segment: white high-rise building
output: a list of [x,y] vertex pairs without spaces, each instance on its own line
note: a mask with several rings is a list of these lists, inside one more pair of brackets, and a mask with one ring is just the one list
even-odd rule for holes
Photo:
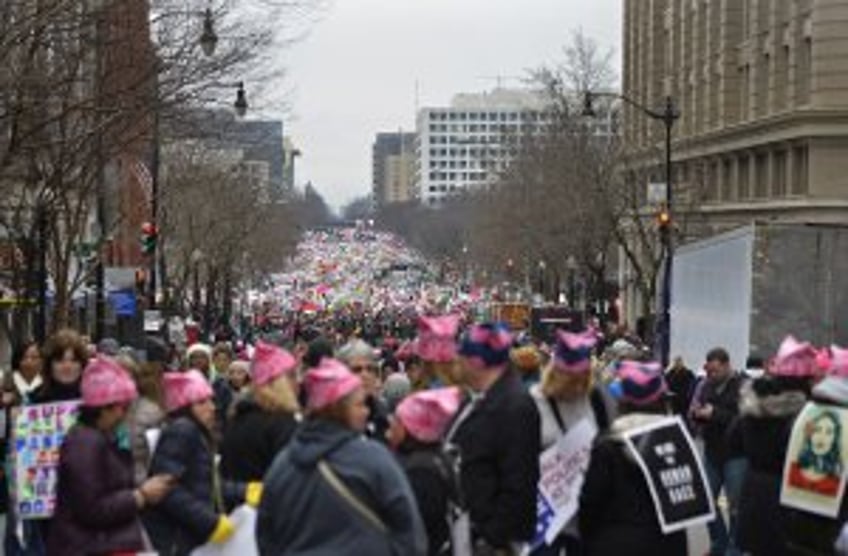
[[550,122],[552,115],[547,109],[549,103],[542,94],[525,90],[496,89],[489,93],[456,95],[449,107],[425,108],[419,111],[417,119],[417,144],[416,191],[421,202],[429,206],[437,206],[445,198],[465,189],[489,185],[515,154],[516,145],[504,140],[507,136],[516,137],[541,130]]

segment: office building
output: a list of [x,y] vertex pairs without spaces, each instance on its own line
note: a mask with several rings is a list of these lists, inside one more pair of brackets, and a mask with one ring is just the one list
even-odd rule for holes
[[[659,106],[669,94],[682,112],[675,127],[673,145],[675,204],[678,212],[691,210],[705,225],[704,234],[758,219],[848,223],[848,30],[848,0],[624,0],[623,93],[646,106]],[[626,104],[623,108],[623,140],[646,168],[656,167],[652,181],[664,181],[661,156],[664,127]]]
[[396,133],[378,133],[372,148],[372,189],[373,197],[377,206],[384,206],[389,204],[407,202],[413,199],[415,195],[414,187],[415,183],[415,133],[394,132]]

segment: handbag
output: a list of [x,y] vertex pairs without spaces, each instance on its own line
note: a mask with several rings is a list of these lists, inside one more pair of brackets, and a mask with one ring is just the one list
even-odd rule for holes
[[388,528],[379,516],[353,493],[325,460],[322,459],[318,462],[317,467],[322,477],[327,483],[340,497],[346,501],[353,510],[377,529],[381,534],[388,534]]

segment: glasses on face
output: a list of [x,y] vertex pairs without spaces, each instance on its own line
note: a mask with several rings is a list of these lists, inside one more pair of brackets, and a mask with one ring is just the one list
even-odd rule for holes
[[357,365],[350,367],[351,371],[355,374],[360,374],[367,371],[373,374],[377,374],[377,367],[374,365]]

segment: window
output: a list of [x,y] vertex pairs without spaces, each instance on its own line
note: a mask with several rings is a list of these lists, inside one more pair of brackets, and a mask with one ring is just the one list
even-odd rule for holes
[[738,196],[740,200],[745,200],[750,198],[750,181],[749,158],[748,154],[742,154],[738,160]]
[[766,198],[768,196],[769,184],[768,182],[769,178],[769,158],[767,153],[758,153],[755,158],[755,163],[756,177],[754,197],[760,199]]
[[722,174],[721,197],[721,201],[729,201],[733,200],[732,185],[733,187],[733,177],[732,173],[733,169],[733,162],[729,158],[722,161]]
[[792,194],[801,195],[808,193],[808,181],[809,177],[808,162],[808,150],[806,146],[798,146],[793,149],[793,158]]
[[785,150],[775,151],[773,158],[773,191],[772,193],[774,197],[785,197],[787,193],[787,177],[786,173],[787,169],[787,154]]

